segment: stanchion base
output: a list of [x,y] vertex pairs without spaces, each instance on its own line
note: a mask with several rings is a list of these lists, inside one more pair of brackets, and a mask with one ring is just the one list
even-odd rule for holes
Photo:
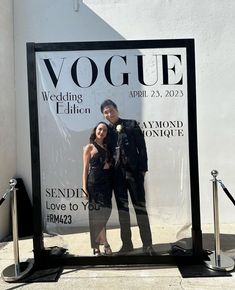
[[229,257],[224,255],[225,254],[220,254],[220,262],[217,261],[216,258],[215,252],[214,252],[209,256],[209,260],[207,261],[205,261],[205,265],[209,268],[213,270],[222,271],[232,271],[234,268],[235,264],[233,259]]
[[15,264],[13,264],[9,266],[3,270],[1,275],[2,275],[3,280],[7,282],[15,282],[23,278],[32,270],[33,266],[33,260],[27,260],[29,261],[19,263],[20,274],[16,275],[15,270]]

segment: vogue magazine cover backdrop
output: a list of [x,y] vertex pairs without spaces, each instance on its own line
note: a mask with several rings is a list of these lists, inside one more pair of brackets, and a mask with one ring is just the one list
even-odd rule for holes
[[[121,118],[134,119],[138,122],[145,139],[148,157],[148,171],[145,178],[146,201],[152,232],[154,233],[154,227],[164,225],[179,225],[183,228],[191,224],[188,137],[188,106],[186,48],[170,48],[118,49],[36,52],[37,91],[40,145],[41,191],[43,224],[43,232],[57,234],[67,234],[83,232],[89,232],[88,209],[88,202],[84,197],[82,189],[82,162],[83,148],[87,144],[92,130],[100,120],[106,122],[100,110],[101,103],[106,99],[111,99],[117,104]],[[108,222],[108,228],[119,228],[118,215],[114,197],[111,216]],[[130,200],[129,202],[132,226],[136,226],[136,217]],[[153,234],[153,244],[158,244],[158,236]]]

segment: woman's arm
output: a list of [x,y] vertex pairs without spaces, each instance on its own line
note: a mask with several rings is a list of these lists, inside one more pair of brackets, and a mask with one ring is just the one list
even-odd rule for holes
[[89,163],[91,155],[92,146],[93,145],[89,144],[88,145],[84,147],[83,154],[83,176],[82,180],[83,186],[83,190],[87,197],[89,196],[89,194],[87,190],[87,180],[89,167]]

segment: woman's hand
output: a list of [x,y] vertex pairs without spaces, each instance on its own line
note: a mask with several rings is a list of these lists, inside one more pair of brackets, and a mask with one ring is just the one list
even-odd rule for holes
[[83,195],[83,196],[87,201],[89,198],[89,194],[87,190],[86,189],[82,189]]

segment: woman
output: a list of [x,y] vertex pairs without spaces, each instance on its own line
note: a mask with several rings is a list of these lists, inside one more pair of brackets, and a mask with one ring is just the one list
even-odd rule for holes
[[107,148],[108,132],[108,125],[101,121],[93,130],[90,137],[90,144],[88,144],[84,147],[83,158],[83,189],[86,194],[89,201],[89,217],[90,233],[91,245],[94,255],[97,256],[101,255],[100,249],[100,245],[104,245],[104,255],[111,255],[112,251],[106,237],[106,225],[111,213],[111,197],[112,193],[111,186],[111,161],[109,152]]

